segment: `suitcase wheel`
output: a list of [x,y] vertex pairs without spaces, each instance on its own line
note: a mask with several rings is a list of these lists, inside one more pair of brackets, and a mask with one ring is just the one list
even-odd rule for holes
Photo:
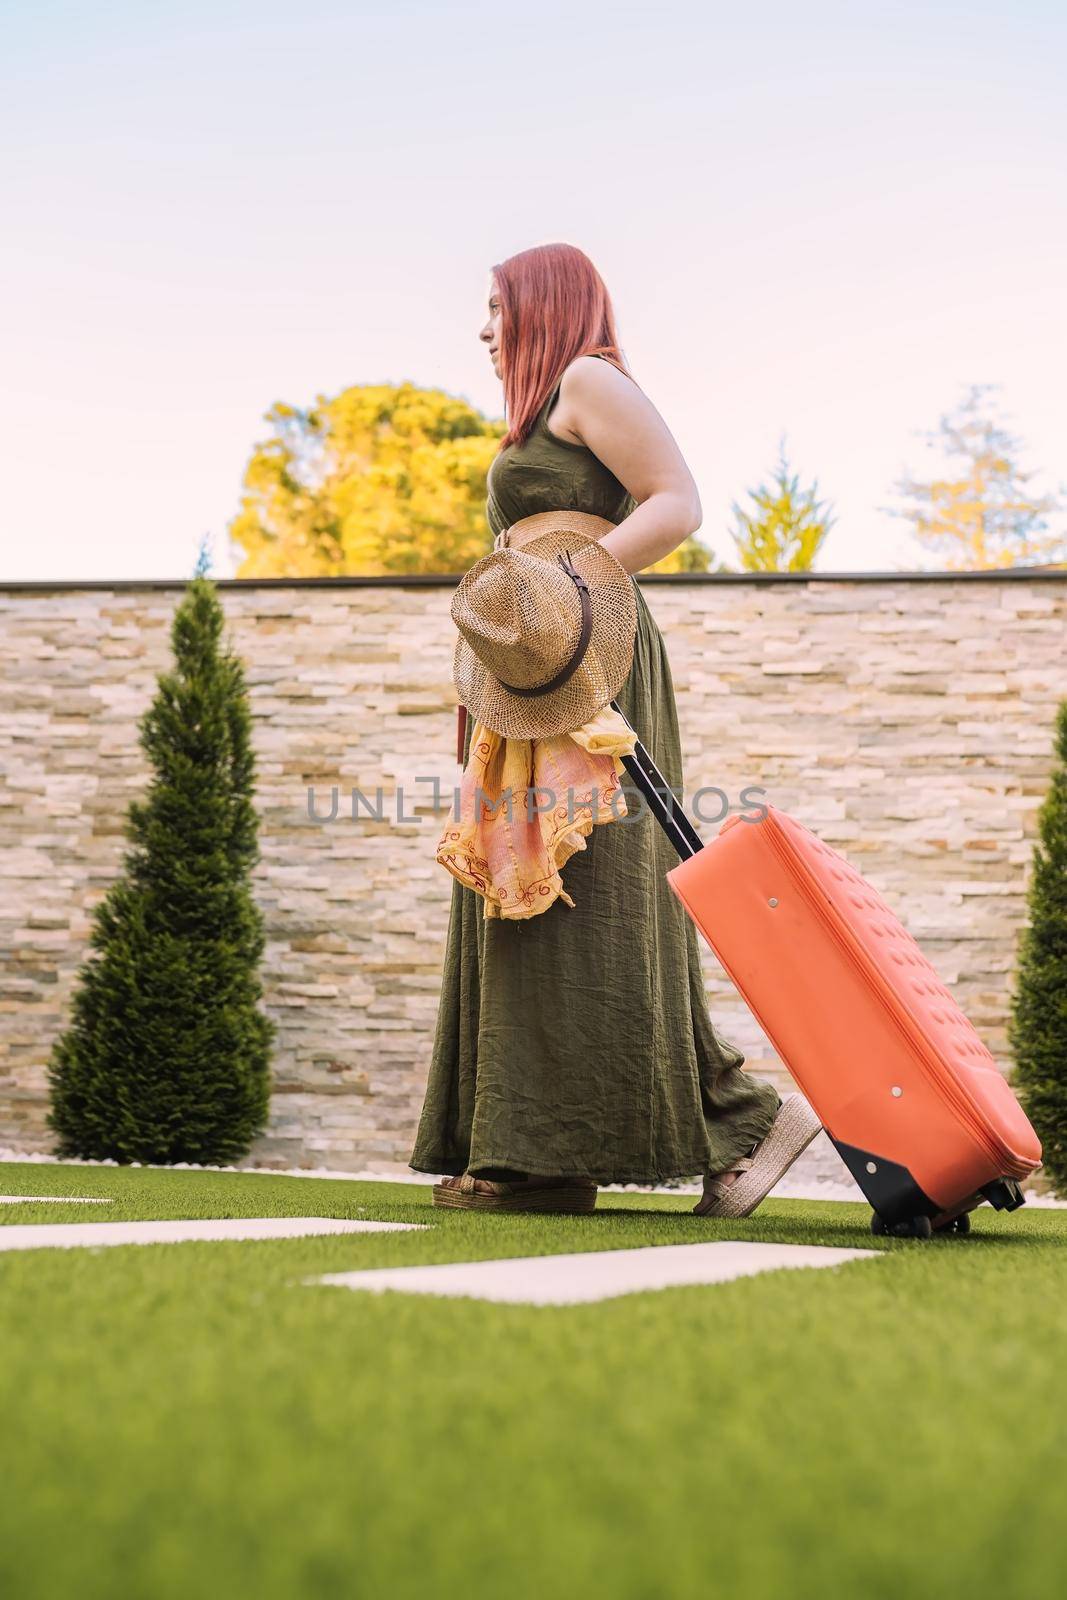
[[895,1224],[889,1224],[876,1210],[871,1217],[871,1233],[880,1236],[913,1237],[925,1240],[930,1238],[933,1232],[931,1220],[926,1214],[918,1215]]
[[954,1233],[965,1235],[971,1233],[971,1218],[969,1212],[963,1212],[935,1229],[928,1215],[919,1215],[894,1225],[889,1224],[878,1212],[873,1212],[871,1220],[871,1233],[877,1236],[899,1236],[929,1239],[934,1231],[940,1234]]

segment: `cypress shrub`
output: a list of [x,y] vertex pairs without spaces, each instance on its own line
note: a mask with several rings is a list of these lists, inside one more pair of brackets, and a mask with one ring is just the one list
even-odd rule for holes
[[1067,704],[1059,706],[1054,746],[1056,757],[1048,793],[1038,814],[1038,839],[1033,852],[1033,872],[1028,891],[1029,925],[1022,932],[1017,978],[1007,1033],[1015,1062],[1013,1079],[1022,1103],[1042,1142],[1044,1170],[1058,1192],[1067,1193]]
[[68,1030],[55,1043],[48,1069],[51,1098],[49,1125],[59,1136],[58,1153],[123,1162],[222,1164],[244,1155],[267,1119],[272,1024],[259,1009],[263,924],[251,892],[251,870],[258,857],[250,712],[241,661],[220,643],[224,619],[214,584],[198,569],[175,612],[171,630],[174,670],[160,675],[155,699],[140,723],[140,742],[154,770],[146,795],[129,807],[123,872],[94,912],[90,955],[78,973]]

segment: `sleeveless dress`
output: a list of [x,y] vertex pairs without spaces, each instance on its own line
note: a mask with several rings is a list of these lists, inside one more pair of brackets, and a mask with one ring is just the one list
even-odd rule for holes
[[[416,1171],[448,1175],[499,1169],[625,1183],[652,1183],[725,1170],[769,1132],[781,1100],[773,1085],[743,1072],[744,1053],[715,1030],[708,1009],[696,931],[664,875],[679,859],[646,806],[640,821],[597,824],[561,870],[574,907],[556,899],[546,912],[525,920],[485,919],[480,895],[454,878],[440,999],[424,1104],[409,1165]],[[548,396],[523,447],[510,446],[492,461],[487,480],[487,517],[494,535],[526,515],[567,507],[621,522],[638,504],[588,447],[559,438],[546,427],[560,384]],[[684,795],[677,708],[664,639],[636,580],[637,623],[632,669],[616,700],[671,786]],[[627,809],[641,810],[641,797],[626,779]],[[463,761],[467,765],[473,720],[468,716]]]

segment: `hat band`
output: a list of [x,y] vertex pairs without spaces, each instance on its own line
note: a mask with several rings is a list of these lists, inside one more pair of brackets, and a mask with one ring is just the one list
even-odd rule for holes
[[558,563],[572,579],[579,590],[582,612],[582,623],[578,642],[570,658],[558,672],[545,683],[531,687],[511,685],[498,678],[497,682],[508,692],[525,697],[546,694],[556,689],[571,678],[586,654],[592,631],[591,602],[586,579],[571,565],[568,552],[557,556]]

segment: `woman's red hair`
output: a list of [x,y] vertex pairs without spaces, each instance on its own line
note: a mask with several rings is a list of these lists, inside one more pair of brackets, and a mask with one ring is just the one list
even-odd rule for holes
[[498,449],[525,442],[538,411],[570,363],[580,355],[601,354],[631,377],[618,345],[612,305],[606,286],[591,260],[578,248],[562,242],[533,247],[510,257],[492,268],[501,301],[500,359],[508,427]]

